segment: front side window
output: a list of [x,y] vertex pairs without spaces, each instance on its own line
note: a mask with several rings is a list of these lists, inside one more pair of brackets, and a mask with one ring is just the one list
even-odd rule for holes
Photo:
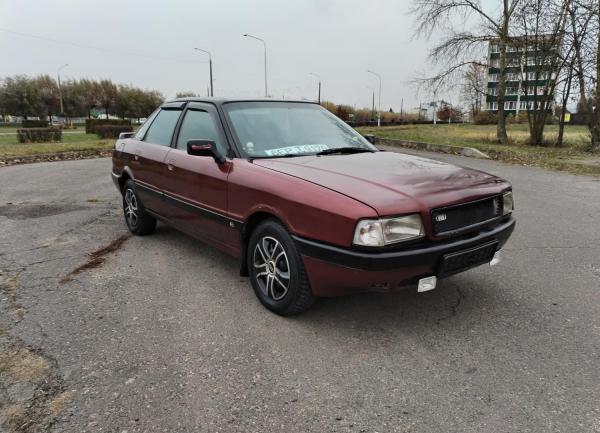
[[144,141],[154,144],[165,146],[169,146],[171,142],[171,139],[181,112],[180,108],[176,110],[170,109],[162,109],[158,114],[150,126],[144,138]]
[[230,121],[243,153],[248,157],[267,157],[313,155],[323,152],[334,151],[342,148],[346,151],[364,152],[373,152],[378,150],[344,122],[319,105],[306,103],[268,102],[239,102],[223,104],[224,109]]
[[177,141],[177,149],[187,150],[187,142],[194,139],[209,140],[214,142],[221,154],[225,154],[225,148],[218,132],[217,124],[213,115],[207,111],[194,109],[189,109],[186,113],[182,123]]
[[134,136],[137,140],[142,140],[148,129],[152,123],[152,122],[156,116],[160,111],[160,109],[157,109],[149,116],[143,124],[139,127]]

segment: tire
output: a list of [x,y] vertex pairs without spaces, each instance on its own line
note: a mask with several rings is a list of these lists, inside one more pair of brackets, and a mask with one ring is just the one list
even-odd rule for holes
[[125,221],[130,232],[135,235],[141,236],[149,234],[155,230],[157,220],[147,213],[135,189],[135,183],[131,180],[127,180],[122,190],[123,206]]
[[254,290],[261,303],[272,312],[284,316],[289,316],[301,313],[310,308],[315,301],[304,266],[292,238],[284,227],[275,220],[265,220],[257,226],[250,236],[247,252],[248,273]]

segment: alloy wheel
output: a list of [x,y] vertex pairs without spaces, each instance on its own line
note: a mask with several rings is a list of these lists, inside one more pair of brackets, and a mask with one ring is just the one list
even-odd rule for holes
[[124,196],[125,204],[125,210],[124,208],[125,215],[131,227],[136,227],[138,220],[138,205],[137,200],[135,194],[132,189],[127,189],[125,193],[125,198]]
[[253,266],[257,270],[256,279],[263,294],[275,301],[279,301],[283,299],[288,292],[290,281],[290,267],[287,255],[281,243],[277,239],[267,236],[261,238],[256,244],[253,254]]

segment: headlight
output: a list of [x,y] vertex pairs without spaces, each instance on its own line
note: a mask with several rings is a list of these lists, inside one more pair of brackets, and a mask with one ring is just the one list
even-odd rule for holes
[[508,192],[503,195],[503,216],[510,214],[514,209],[514,202],[513,195],[512,191]]
[[363,246],[383,246],[417,238],[424,236],[424,230],[420,214],[409,215],[409,216],[394,218],[388,218],[373,220],[362,220],[358,222],[355,231],[353,244]]

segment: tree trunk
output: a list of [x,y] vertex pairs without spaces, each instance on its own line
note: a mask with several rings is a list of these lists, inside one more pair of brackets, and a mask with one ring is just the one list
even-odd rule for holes
[[500,54],[499,71],[497,91],[497,102],[498,106],[497,121],[497,140],[503,144],[508,144],[508,138],[506,128],[506,118],[504,108],[506,84],[506,78],[505,74],[507,58],[506,59],[507,45],[509,41],[508,34],[509,19],[508,10],[508,1],[504,0],[504,7],[501,30],[499,41],[500,45]]
[[558,135],[556,143],[556,147],[562,147],[564,143],[564,135],[565,123],[566,111],[571,89],[573,74],[573,67],[572,63],[569,67],[567,78],[563,92],[563,95],[561,103],[561,112],[559,122],[559,126]]
[[[593,112],[590,115],[592,127],[590,129],[592,141],[591,144],[592,150],[596,151],[600,151],[600,117],[598,114],[599,109],[598,105],[600,102],[600,79],[596,79],[595,96],[595,107],[592,108]],[[600,31],[597,35],[596,66],[596,77],[600,77]],[[599,23],[600,21],[600,3],[599,1],[597,15]]]

